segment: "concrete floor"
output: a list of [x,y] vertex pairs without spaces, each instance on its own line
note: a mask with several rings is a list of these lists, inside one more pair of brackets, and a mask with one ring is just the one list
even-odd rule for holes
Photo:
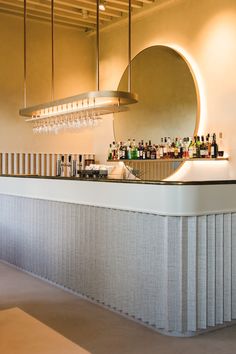
[[83,348],[94,354],[212,354],[231,354],[236,353],[236,326],[222,329],[192,338],[178,338],[163,336],[145,327],[120,316],[67,292],[0,262],[0,310],[15,307],[19,308],[55,330]]

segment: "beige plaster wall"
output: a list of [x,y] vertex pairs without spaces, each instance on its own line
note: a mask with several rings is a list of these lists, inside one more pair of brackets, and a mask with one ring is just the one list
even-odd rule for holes
[[[0,19],[0,90],[0,151],[38,152],[93,152],[93,129],[83,129],[78,133],[65,133],[58,135],[43,136],[33,135],[31,128],[18,113],[19,108],[23,106],[23,19],[17,17],[1,14]],[[75,29],[55,26],[55,99],[80,93],[95,88],[95,76],[94,39]],[[51,100],[51,48],[50,25],[45,23],[27,20],[27,105],[33,105]]]
[[[225,148],[230,154],[230,162],[223,166],[219,164],[211,177],[211,168],[204,165],[202,178],[221,178],[236,178],[236,145],[235,141],[236,127],[235,119],[236,113],[236,72],[235,68],[236,58],[236,0],[167,0],[159,2],[151,8],[145,17],[138,16],[133,18],[132,57],[145,48],[157,44],[169,45],[185,53],[187,57],[191,62],[200,79],[199,83],[203,99],[201,103],[201,119],[200,132],[205,133],[222,131],[225,139]],[[101,33],[101,71],[102,75],[101,88],[116,89],[127,64],[127,25],[125,22]],[[104,119],[102,125],[97,132],[96,147],[98,154],[102,156],[112,138],[112,118]],[[191,167],[185,171],[189,178],[196,178],[196,168],[191,175]],[[201,167],[197,167],[199,172]]]
[[[156,44],[164,44],[178,49],[189,59],[198,77],[202,97],[200,133],[216,132],[223,131],[225,142],[225,149],[230,155],[230,162],[224,165],[220,163],[214,168],[197,166],[197,173],[195,168],[190,167],[183,169],[182,178],[186,179],[203,178],[236,178],[236,149],[235,145],[236,87],[236,0],[160,0],[143,16],[134,16],[133,21],[132,56],[136,55],[143,49]],[[18,115],[18,109],[23,103],[23,60],[22,19],[0,14],[0,36],[1,40],[0,73],[0,150],[35,151],[95,151],[101,162],[106,159],[108,145],[113,139],[113,123],[112,116],[105,117],[101,125],[93,130],[88,130],[75,134],[65,134],[57,136],[36,137],[32,134],[31,129]],[[56,27],[56,97],[72,94],[94,88],[95,68],[94,53],[95,37],[82,34],[74,30]],[[29,58],[29,93],[28,102],[31,104],[50,99],[50,54],[49,25],[34,22],[30,23],[29,44],[29,52],[34,51],[34,56]],[[127,22],[123,21],[109,28],[101,33],[101,89],[116,89],[127,64]]]

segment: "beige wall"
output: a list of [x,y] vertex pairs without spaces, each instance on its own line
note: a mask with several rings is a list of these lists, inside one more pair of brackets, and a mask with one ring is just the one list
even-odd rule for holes
[[[43,136],[34,136],[31,128],[18,113],[19,108],[23,106],[23,22],[21,18],[0,14],[0,44],[1,48],[0,65],[0,151],[39,152],[93,152],[93,129],[85,129],[78,133]],[[94,40],[78,30],[55,26],[55,98],[77,94],[95,88],[95,80]],[[51,53],[50,24],[28,21],[27,44],[27,105],[33,105],[51,100]]]
[[[236,58],[236,0],[159,0],[144,17],[138,16],[133,19],[133,29],[132,56],[151,45],[162,44],[178,48],[187,55],[200,79],[200,88],[204,99],[201,103],[201,124],[200,129],[203,133],[223,131],[225,142],[225,149],[230,153],[230,162],[213,169],[204,165],[202,178],[220,178],[221,174],[225,178],[236,178],[235,118],[236,114],[236,72],[235,68]],[[55,137],[34,137],[30,129],[18,115],[18,109],[23,103],[23,83],[22,20],[2,14],[0,20],[1,51],[5,54],[0,57],[1,70],[0,75],[1,94],[0,99],[0,150],[43,151],[53,151],[94,150],[101,161],[105,160],[108,144],[113,140],[113,122],[111,116],[104,118],[102,124],[97,128],[77,134],[66,134]],[[90,89],[94,82],[94,69],[93,46],[95,42],[94,36],[88,37],[76,31],[57,27],[56,35],[56,96],[68,95]],[[101,89],[116,89],[127,64],[127,22],[120,22],[101,33]],[[50,56],[45,54],[45,46],[49,51],[49,26],[39,23],[31,24],[30,46],[29,51],[33,47],[37,49],[29,64],[29,102],[33,104],[38,101],[50,98],[49,82],[50,72]],[[196,177],[196,169],[187,168],[186,172],[189,179]],[[211,177],[211,170],[215,172]]]
[[[206,100],[206,104],[202,101],[202,117],[201,132],[206,133],[223,131],[225,139],[225,146],[231,157],[227,174],[226,166],[220,165],[215,169],[212,178],[222,176],[236,179],[236,145],[235,141],[236,127],[236,72],[235,68],[236,58],[236,0],[166,0],[166,6],[161,5],[164,1],[160,1],[161,6],[155,5],[145,17],[137,17],[133,19],[133,29],[132,52],[133,56],[148,46],[159,44],[164,44],[179,48],[184,51],[189,59],[193,59],[193,65],[199,72],[201,80],[200,87]],[[101,34],[102,56],[101,72],[103,73],[101,87],[116,89],[127,64],[127,26],[124,22],[121,26],[115,26]],[[97,138],[97,152],[100,148],[100,156],[112,138],[112,120],[104,119],[103,124],[99,130],[100,134]],[[205,176],[209,178],[211,169],[204,165]],[[191,171],[188,167],[187,174],[193,179],[196,174],[196,169],[192,176]],[[107,131],[106,136],[103,131]]]

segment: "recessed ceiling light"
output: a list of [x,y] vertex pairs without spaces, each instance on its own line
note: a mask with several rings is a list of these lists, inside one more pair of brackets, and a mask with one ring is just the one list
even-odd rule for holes
[[105,3],[106,4],[104,0],[100,0],[99,7],[99,8],[101,11],[105,11],[106,9]]

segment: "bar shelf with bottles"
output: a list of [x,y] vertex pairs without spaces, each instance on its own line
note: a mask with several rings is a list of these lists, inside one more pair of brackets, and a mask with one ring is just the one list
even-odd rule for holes
[[217,139],[215,133],[204,136],[199,136],[180,138],[175,138],[165,137],[161,138],[161,142],[158,144],[152,144],[150,139],[146,144],[142,139],[137,145],[135,139],[130,139],[126,142],[114,142],[109,146],[108,155],[108,161],[125,161],[136,160],[145,162],[146,161],[154,161],[158,160],[163,162],[168,161],[204,161],[228,160],[224,152],[222,133],[219,133],[219,138]]

